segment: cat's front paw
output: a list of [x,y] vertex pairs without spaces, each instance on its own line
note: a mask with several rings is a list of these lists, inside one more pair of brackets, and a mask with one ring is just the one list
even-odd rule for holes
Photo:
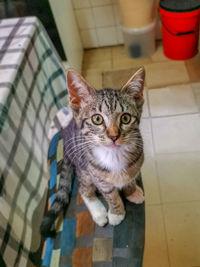
[[93,212],[92,216],[94,221],[95,221],[95,223],[102,227],[106,224],[107,224],[108,220],[107,217],[107,213],[106,209],[105,209],[101,208],[103,209]]
[[123,221],[125,217],[125,213],[123,214],[115,214],[110,212],[110,209],[108,212],[108,219],[110,224],[114,226],[119,224]]
[[107,211],[103,204],[102,203],[98,198],[91,199],[86,197],[83,194],[82,197],[85,203],[88,208],[95,223],[102,227],[103,226],[108,222],[107,215]]
[[134,203],[137,204],[142,204],[144,201],[144,194],[142,189],[138,186],[136,186],[136,191],[132,194],[127,197],[126,197],[129,201]]

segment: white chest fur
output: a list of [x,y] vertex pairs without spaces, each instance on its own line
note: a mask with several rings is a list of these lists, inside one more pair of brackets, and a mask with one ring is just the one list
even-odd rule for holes
[[127,163],[125,155],[126,153],[125,148],[124,146],[116,147],[110,147],[100,146],[102,147],[97,147],[93,149],[93,152],[94,156],[101,167],[107,169],[113,173],[119,173],[123,171],[127,167]]

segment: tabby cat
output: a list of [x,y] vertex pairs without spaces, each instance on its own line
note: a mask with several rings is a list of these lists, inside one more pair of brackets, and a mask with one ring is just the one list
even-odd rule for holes
[[[52,236],[56,233],[53,229],[54,223],[61,210],[65,207],[69,200],[69,193],[71,189],[71,181],[68,174],[72,172],[74,168],[78,177],[79,191],[94,220],[99,226],[103,226],[108,222],[112,225],[117,225],[125,218],[125,210],[124,205],[119,193],[120,190],[129,201],[138,204],[144,202],[144,195],[142,190],[136,183],[136,179],[139,174],[144,159],[143,148],[143,143],[139,128],[139,124],[141,116],[143,103],[144,103],[143,94],[145,71],[141,67],[128,81],[120,90],[108,88],[96,90],[89,85],[79,74],[72,70],[68,70],[66,75],[67,85],[70,97],[70,104],[72,117],[67,127],[62,130],[62,134],[64,146],[64,158],[59,185],[56,196],[51,208],[43,219],[41,226],[41,233],[45,236]],[[109,205],[108,212],[96,195],[97,189],[103,196]]]

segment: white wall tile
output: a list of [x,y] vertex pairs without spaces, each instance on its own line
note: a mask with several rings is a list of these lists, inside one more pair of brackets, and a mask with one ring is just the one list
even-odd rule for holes
[[102,6],[111,4],[113,2],[110,0],[90,0],[92,6]]
[[91,0],[73,0],[73,7],[76,9],[82,8],[86,8],[91,6],[90,1]]
[[55,21],[57,25],[59,34],[61,38],[62,44],[70,67],[78,71],[81,71],[82,62],[83,54],[83,48],[77,23],[74,10],[72,4],[70,0],[61,0],[57,1],[53,0],[49,0],[50,5],[54,15]]
[[114,12],[111,4],[110,6],[96,7],[93,8],[93,11],[95,23],[96,27],[102,27],[113,26],[115,25]]
[[104,28],[97,28],[97,36],[98,38],[99,46],[103,46],[116,45],[117,43],[117,31],[116,27],[108,27]]
[[[110,45],[124,44],[124,40],[122,32],[120,28],[120,18],[118,9],[117,4],[117,0],[72,0],[76,15],[76,19],[78,24],[79,29],[81,33],[81,38],[84,44],[84,48],[89,48],[101,46]],[[95,31],[85,31],[85,36],[83,36],[82,30],[91,29],[96,29],[98,37],[96,39],[101,38],[100,42],[96,40]],[[110,38],[107,34],[107,32],[111,33]],[[106,28],[106,27],[110,28],[106,30],[101,28]],[[112,30],[110,29],[112,25]],[[105,37],[103,34],[104,31]],[[115,31],[114,29],[115,26]],[[161,37],[156,37],[159,38]]]
[[81,30],[81,37],[84,48],[87,48],[98,47],[98,43],[97,34],[95,29],[87,29],[85,30]]
[[79,27],[79,29],[84,29],[95,28],[95,25],[92,9],[90,8],[86,9],[81,9],[75,10],[77,20]]

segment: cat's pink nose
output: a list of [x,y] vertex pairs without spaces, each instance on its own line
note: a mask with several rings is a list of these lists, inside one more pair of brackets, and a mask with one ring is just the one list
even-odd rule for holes
[[107,128],[106,133],[109,139],[110,138],[114,143],[120,136],[120,130],[116,128],[117,129],[111,128]]
[[118,136],[107,136],[114,142],[119,138],[119,134]]

